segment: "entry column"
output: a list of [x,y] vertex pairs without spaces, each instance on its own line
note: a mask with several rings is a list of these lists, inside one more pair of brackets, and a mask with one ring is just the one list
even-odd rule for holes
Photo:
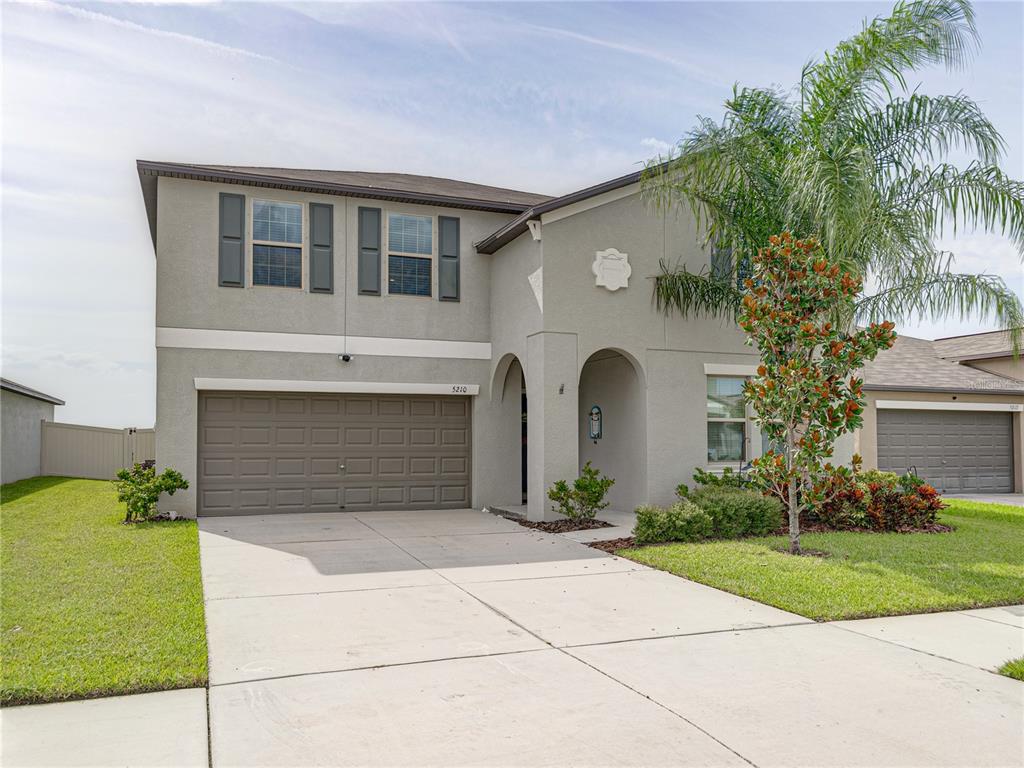
[[578,377],[577,338],[575,334],[543,332],[529,337],[527,341],[528,455],[527,477],[528,493],[528,519],[540,520],[552,516],[546,490],[560,478],[571,482],[577,477],[579,468],[578,453]]

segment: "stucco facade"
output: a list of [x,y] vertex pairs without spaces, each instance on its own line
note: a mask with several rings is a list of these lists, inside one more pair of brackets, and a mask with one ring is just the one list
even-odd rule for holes
[[2,461],[0,468],[0,483],[9,483],[41,474],[41,421],[53,421],[55,405],[63,402],[40,393],[31,394],[31,390],[5,381],[0,391],[0,424],[3,433],[0,438]]
[[[616,509],[671,500],[676,485],[707,464],[706,425],[707,364],[754,366],[755,359],[736,328],[720,320],[667,317],[652,304],[652,279],[664,259],[697,271],[708,266],[691,218],[654,212],[642,202],[635,182],[537,218],[536,225],[490,253],[478,252],[474,245],[513,219],[512,214],[355,196],[257,187],[159,174],[148,197],[157,259],[157,461],[194,477],[199,459],[198,408],[203,387],[267,382],[268,392],[323,384],[326,391],[387,391],[389,385],[403,384],[439,392],[454,385],[472,388],[472,505],[478,507],[522,504],[524,484],[530,518],[551,516],[545,492],[557,479],[572,479],[587,460],[617,480],[610,497]],[[224,193],[307,204],[332,204],[334,292],[326,295],[275,287],[226,288],[217,283],[218,199]],[[368,207],[431,216],[457,216],[460,221],[461,286],[457,303],[421,297],[360,294],[357,289],[358,209]],[[611,248],[627,255],[632,272],[627,286],[612,291],[597,284],[593,268],[596,252]],[[181,514],[197,514],[196,483],[165,503]],[[600,439],[590,439],[586,423],[593,406],[601,408],[605,427]],[[526,398],[526,478],[522,477],[524,383]]]
[[[695,468],[720,469],[726,462],[709,462],[709,376],[740,379],[753,373],[758,359],[733,323],[718,318],[673,316],[658,310],[652,299],[653,278],[666,263],[699,272],[710,267],[692,216],[655,211],[640,198],[637,174],[557,199],[414,176],[415,184],[403,190],[339,182],[330,172],[300,172],[285,180],[276,170],[139,164],[156,253],[157,462],[196,477],[203,462],[202,403],[210,391],[270,393],[350,393],[353,397],[452,396],[468,398],[472,506],[525,506],[532,520],[553,516],[545,493],[557,479],[573,479],[587,460],[616,481],[608,499],[618,509],[672,501],[677,484],[688,481]],[[245,198],[245,216],[257,199],[301,204],[305,225],[315,204],[332,205],[332,292],[305,290],[311,268],[309,243],[303,243],[303,287],[226,286],[218,278],[218,244],[224,225],[217,206],[223,195]],[[457,300],[440,294],[440,246],[435,244],[428,295],[392,295],[387,282],[377,296],[360,289],[368,248],[360,223],[365,209],[423,217],[439,238],[441,220],[459,219]],[[846,463],[857,447],[871,465],[874,416],[870,412],[860,433],[840,440],[833,459]],[[761,437],[749,408],[739,416],[743,459],[729,462],[735,468],[761,452]],[[192,516],[204,508],[201,480],[164,505]],[[245,218],[245,271],[253,269],[252,220]],[[376,258],[387,269],[387,247],[383,242]]]

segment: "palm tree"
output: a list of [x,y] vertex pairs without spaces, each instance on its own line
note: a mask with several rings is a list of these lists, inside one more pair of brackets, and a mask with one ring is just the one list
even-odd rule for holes
[[[968,0],[917,0],[897,3],[890,16],[865,23],[862,31],[803,69],[800,85],[789,94],[775,89],[735,87],[720,124],[704,117],[667,157],[650,161],[644,174],[643,193],[662,210],[678,206],[692,210],[713,254],[713,270],[695,273],[666,262],[655,281],[655,300],[664,311],[733,316],[740,298],[736,278],[771,235],[790,230],[797,237],[816,235],[842,266],[866,277],[875,290],[858,300],[855,320],[862,322],[975,315],[994,319],[1005,328],[1018,329],[1024,324],[1021,302],[998,276],[955,273],[951,254],[940,252],[934,243],[946,225],[954,230],[975,227],[1009,236],[1024,255],[1024,184],[1005,175],[996,165],[1004,149],[1003,139],[975,102],[964,95],[932,96],[909,90],[906,77],[919,67],[940,64],[953,68],[964,66],[979,45],[972,8]],[[951,149],[967,153],[973,160],[961,168],[944,160]]]

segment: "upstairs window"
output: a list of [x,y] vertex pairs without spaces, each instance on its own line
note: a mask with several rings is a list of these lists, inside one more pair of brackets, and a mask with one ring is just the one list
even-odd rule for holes
[[388,294],[432,297],[433,245],[433,217],[390,213],[387,220],[388,268]]
[[747,460],[747,427],[746,410],[743,395],[744,378],[729,376],[707,376],[707,431],[708,461],[712,463],[732,462],[739,463]]
[[260,200],[253,200],[253,252],[252,267],[253,285],[301,288],[303,267],[302,251],[303,237],[303,204]]

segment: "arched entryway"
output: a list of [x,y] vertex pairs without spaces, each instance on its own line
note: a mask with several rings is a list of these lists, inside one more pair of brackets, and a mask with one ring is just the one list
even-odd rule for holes
[[581,467],[588,461],[616,482],[608,494],[611,508],[624,511],[631,510],[646,500],[646,403],[644,379],[641,367],[633,358],[616,349],[601,349],[589,356],[581,369],[579,388],[579,462]]
[[506,478],[503,485],[506,489],[507,504],[525,504],[527,496],[527,402],[525,373],[519,358],[510,353],[503,356],[496,367],[492,395],[495,405],[500,408],[501,427],[496,438],[500,443],[500,451],[510,459],[505,466],[518,466],[518,472],[510,472],[514,477]]

